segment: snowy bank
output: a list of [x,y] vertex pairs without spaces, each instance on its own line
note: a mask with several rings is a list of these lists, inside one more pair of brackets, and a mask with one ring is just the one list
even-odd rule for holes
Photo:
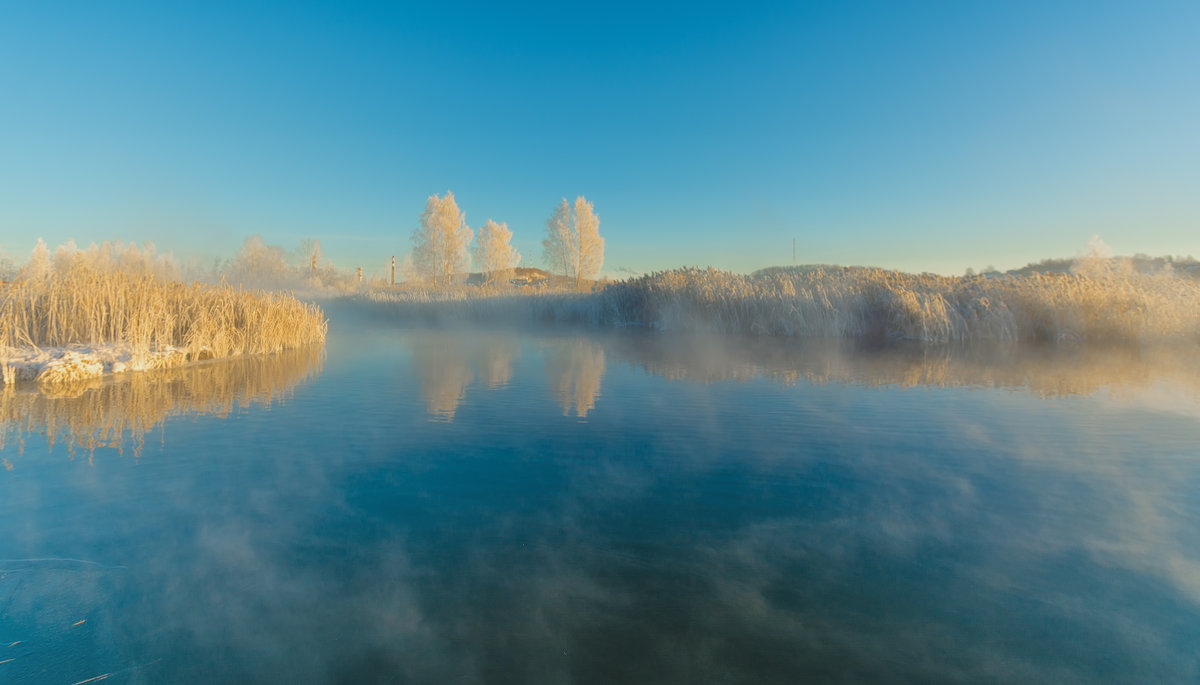
[[0,381],[4,384],[33,381],[41,385],[70,383],[124,372],[168,368],[190,361],[187,352],[182,347],[166,346],[143,352],[136,351],[131,345],[122,343],[105,343],[88,345],[81,344],[55,348],[10,348],[0,353]]

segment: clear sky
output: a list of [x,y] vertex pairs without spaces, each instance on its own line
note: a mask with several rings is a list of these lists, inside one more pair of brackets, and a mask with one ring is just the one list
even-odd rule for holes
[[473,228],[490,218],[508,223],[526,265],[540,265],[544,222],[560,199],[583,194],[595,204],[607,246],[607,274],[705,264],[740,271],[791,263],[794,238],[798,260],[953,273],[1078,254],[1096,233],[1117,253],[1200,254],[1200,2],[685,2],[564,2],[549,4],[419,2],[88,2],[9,2],[0,14],[0,250],[23,261],[39,235],[49,243],[151,240],[178,255],[231,256],[251,233],[288,248],[315,237],[338,267],[373,266],[406,252],[427,196],[452,189]]

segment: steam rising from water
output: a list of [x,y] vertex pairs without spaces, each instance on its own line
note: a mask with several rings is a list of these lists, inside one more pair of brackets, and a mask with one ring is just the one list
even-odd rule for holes
[[[581,338],[394,329],[365,333],[347,327],[332,344],[330,362],[286,404],[224,421],[211,414],[166,421],[166,440],[153,460],[29,459],[1,477],[0,639],[23,640],[21,655],[0,676],[75,681],[123,669],[135,681],[448,682],[797,682],[806,680],[1076,682],[1188,679],[1199,671],[1192,640],[1200,617],[1198,535],[1192,510],[1195,422],[1100,400],[1170,383],[1196,391],[1194,357],[1115,347],[969,355],[917,346],[876,355],[861,350],[637,335]],[[85,558],[108,567],[6,562],[33,557]],[[409,420],[403,407],[433,410],[439,421]],[[1012,393],[965,391],[976,386],[1012,388]],[[947,389],[904,393],[893,387]]]
[[[549,334],[531,337],[504,330],[450,328],[409,332],[400,338],[412,353],[422,397],[431,416],[453,422],[456,412],[475,393],[504,389],[515,375],[522,352],[544,359],[544,369],[529,369],[526,373],[545,373],[549,391],[564,414],[585,418],[604,400],[602,390],[607,367],[615,363],[632,366],[675,381],[710,383],[764,379],[787,385],[799,383],[846,383],[866,386],[1003,388],[1049,397],[1103,394],[1160,403],[1177,396],[1176,410],[1195,406],[1200,393],[1200,359],[1189,345],[1131,346],[1127,345],[1025,346],[926,347],[920,345],[865,347],[837,340],[810,340],[802,343],[724,336],[683,336],[628,334],[565,337]],[[523,338],[537,343],[522,347]]]
[[1200,343],[1200,280],[1169,272],[1141,274],[1117,261],[1098,259],[1081,263],[1076,272],[964,278],[909,274],[865,268],[777,269],[750,275],[733,274],[712,269],[685,269],[663,272],[609,285],[593,293],[549,293],[479,299],[463,290],[438,294],[432,298],[401,292],[372,294],[375,309],[405,320],[581,323],[601,327],[642,327],[660,331],[786,337],[919,341],[925,343],[1109,342],[1126,343],[1170,340]]

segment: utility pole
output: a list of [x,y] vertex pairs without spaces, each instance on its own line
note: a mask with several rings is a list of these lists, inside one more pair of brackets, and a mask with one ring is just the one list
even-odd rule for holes
[[359,282],[361,283],[363,279],[363,270],[361,266],[357,267],[357,277]]
[[395,284],[395,258],[394,254],[391,258],[391,285],[394,286]]

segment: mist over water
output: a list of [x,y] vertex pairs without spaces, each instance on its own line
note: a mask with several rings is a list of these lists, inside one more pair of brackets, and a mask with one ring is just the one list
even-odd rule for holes
[[3,399],[5,426],[23,416],[23,450],[7,441],[0,473],[0,678],[7,682],[75,682],[109,673],[114,682],[1193,682],[1200,674],[1193,636],[1200,634],[1199,362],[1186,349],[1133,347],[876,349],[810,340],[804,344],[644,335],[386,327],[334,315],[327,354],[230,374],[206,403],[196,380],[151,385],[177,389],[191,383],[190,400],[142,421],[141,449],[122,451],[111,439],[63,446],[63,437],[140,416],[133,386],[84,388],[75,398]]

